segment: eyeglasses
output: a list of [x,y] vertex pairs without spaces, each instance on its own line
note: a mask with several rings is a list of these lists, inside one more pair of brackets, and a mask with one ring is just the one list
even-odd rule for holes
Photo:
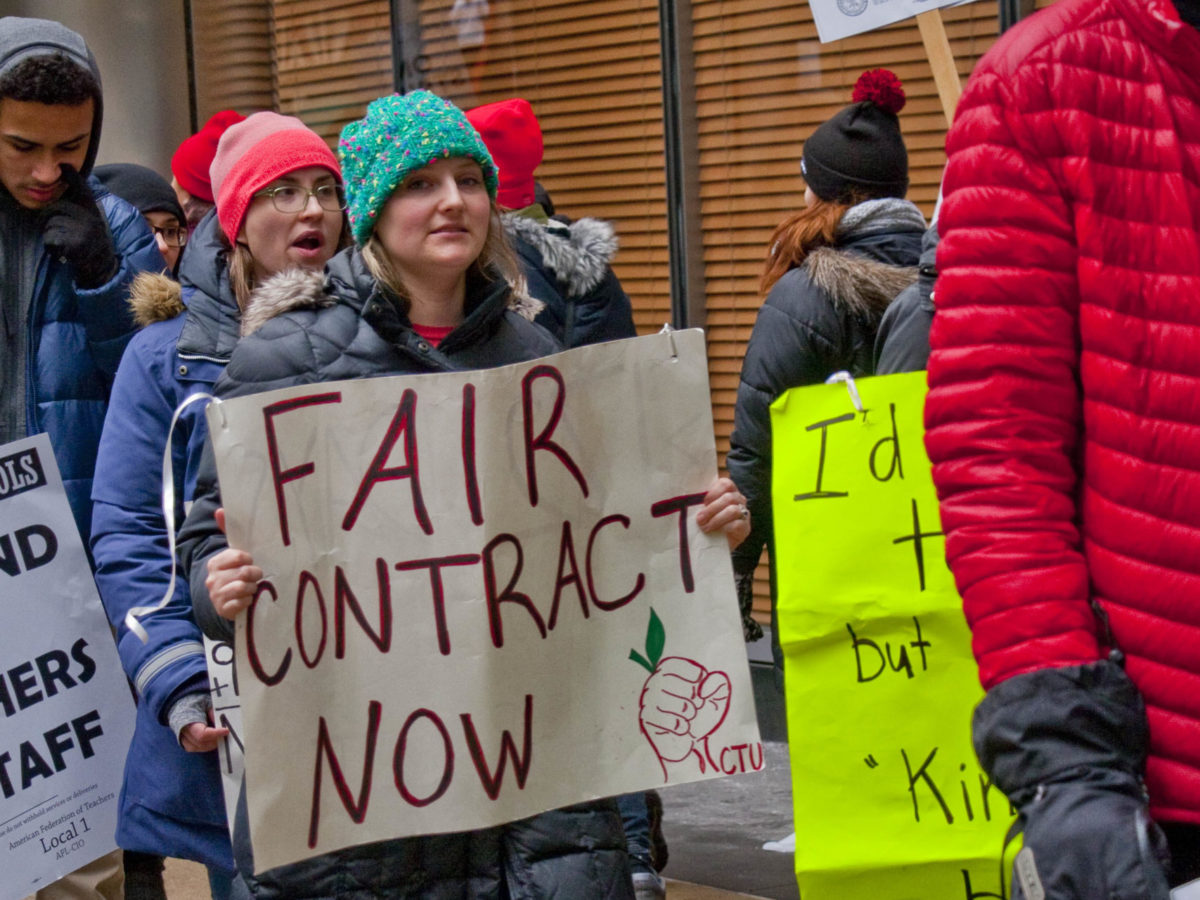
[[330,211],[344,210],[347,205],[344,189],[340,184],[323,184],[311,189],[295,185],[283,185],[257,192],[254,197],[270,197],[275,208],[282,213],[299,213],[305,209],[311,196],[315,196],[321,208]]
[[188,239],[188,232],[186,227],[171,226],[169,227],[161,227],[150,225],[151,230],[156,236],[160,236],[166,245],[172,247],[184,247]]

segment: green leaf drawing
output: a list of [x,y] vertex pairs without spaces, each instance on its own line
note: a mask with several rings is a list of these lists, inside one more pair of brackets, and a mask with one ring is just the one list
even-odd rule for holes
[[629,655],[629,659],[633,660],[643,667],[652,674],[654,671],[654,666],[651,664],[635,650],[631,649]]
[[649,621],[645,643],[646,657],[631,648],[629,658],[653,673],[662,657],[663,650],[665,645],[665,629],[661,620],[651,607]]

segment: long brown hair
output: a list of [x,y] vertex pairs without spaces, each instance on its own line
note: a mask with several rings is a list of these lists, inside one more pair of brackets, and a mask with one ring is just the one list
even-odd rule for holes
[[[511,286],[516,286],[521,277],[519,264],[515,253],[505,235],[498,206],[492,200],[490,211],[488,233],[479,255],[468,268],[468,275],[475,275],[487,280],[494,280],[497,276],[501,277]],[[402,278],[392,262],[390,255],[374,231],[362,249],[363,260],[374,279],[400,302],[402,311],[407,316],[410,311],[411,299]]]
[[813,203],[784,220],[773,232],[759,284],[760,293],[765,295],[785,273],[801,264],[810,252],[820,247],[833,246],[837,229],[844,214],[854,204],[826,201],[814,195]]

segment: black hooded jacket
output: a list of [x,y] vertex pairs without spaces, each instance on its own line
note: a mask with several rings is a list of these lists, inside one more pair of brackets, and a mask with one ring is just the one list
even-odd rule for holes
[[584,218],[568,224],[551,218],[543,222],[515,211],[503,215],[505,231],[518,254],[531,296],[545,304],[534,320],[547,329],[567,348],[636,336],[631,302],[610,265],[619,245],[612,225],[601,220]]
[[936,254],[939,239],[936,223],[923,236],[918,281],[903,290],[887,308],[880,323],[875,344],[875,374],[881,375],[922,370],[926,368],[930,351],[929,334],[934,314],[933,290],[937,275]]
[[886,307],[899,292],[914,282],[924,220],[915,206],[905,200],[871,200],[846,212],[836,246],[812,251],[802,265],[784,274],[770,290],[758,314],[743,360],[727,469],[738,488],[746,495],[751,515],[752,534],[734,551],[735,574],[752,573],[772,533],[770,404],[789,388],[820,383],[836,371],[846,370],[856,377],[872,374],[876,330]]

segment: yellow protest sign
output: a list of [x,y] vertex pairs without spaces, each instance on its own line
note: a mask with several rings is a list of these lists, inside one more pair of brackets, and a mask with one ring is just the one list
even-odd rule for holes
[[924,372],[860,379],[852,392],[844,383],[789,390],[772,405],[773,487],[780,639],[785,652],[786,692],[796,831],[796,871],[803,899],[966,900],[1006,897],[1000,857],[1012,813],[1009,803],[979,767],[970,742],[970,715],[982,693],[959,598],[945,562],[938,507],[923,443]]

